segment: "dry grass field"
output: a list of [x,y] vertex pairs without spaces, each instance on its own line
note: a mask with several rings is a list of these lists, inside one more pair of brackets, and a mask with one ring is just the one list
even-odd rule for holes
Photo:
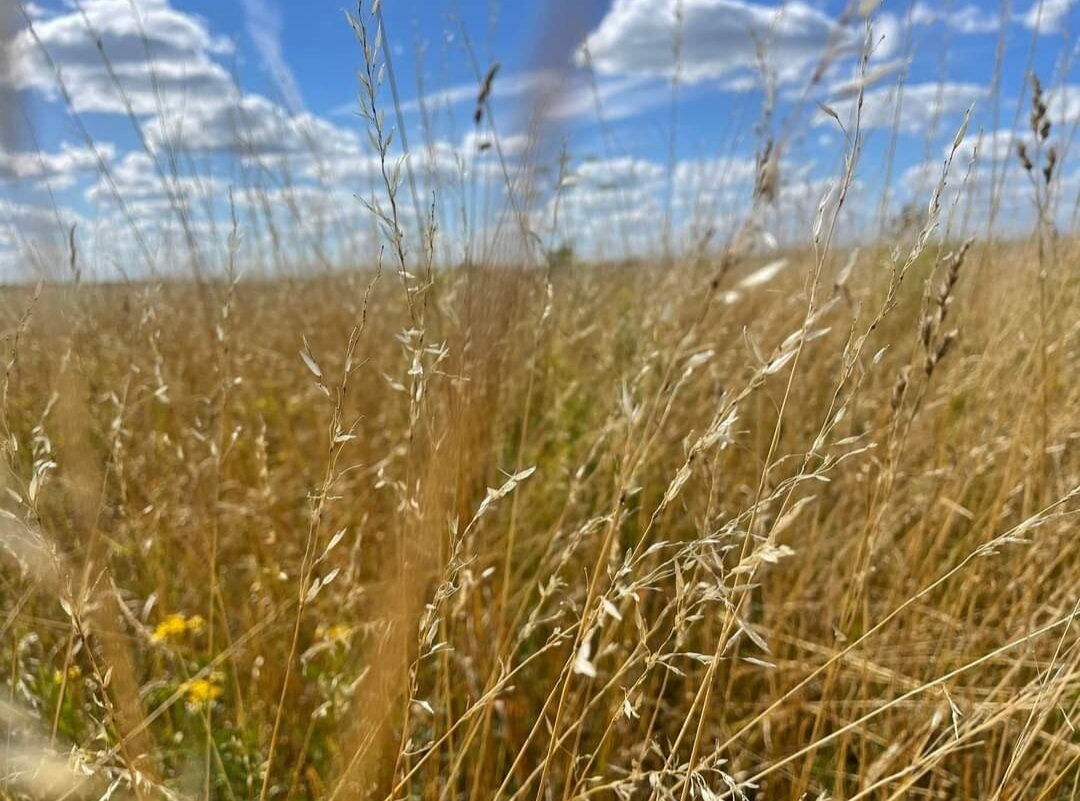
[[[440,264],[403,240],[392,167],[379,206],[386,243],[358,268],[261,278],[225,274],[101,284],[80,280],[78,250],[71,249],[68,279],[5,288],[1,295],[0,451],[3,461],[0,651],[3,799],[119,799],[527,801],[785,799],[1068,799],[1080,797],[1080,256],[1076,239],[1041,222],[1029,238],[990,242],[957,236],[941,185],[962,181],[959,158],[906,229],[858,251],[833,238],[851,171],[798,245],[763,255],[739,235],[660,259],[602,262],[528,251],[519,264]],[[377,147],[387,139],[375,90],[368,119]],[[770,193],[761,185],[744,223],[750,225]],[[367,80],[377,81],[380,53],[369,44]],[[1032,204],[1048,183],[1032,165]],[[858,129],[849,139],[851,170],[858,156]]]

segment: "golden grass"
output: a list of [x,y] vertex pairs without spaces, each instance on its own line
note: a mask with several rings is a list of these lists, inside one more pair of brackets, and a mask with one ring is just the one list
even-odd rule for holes
[[[529,169],[512,174],[494,135],[507,200],[499,221],[518,267],[493,267],[495,243],[468,243],[486,256],[439,268],[436,214],[407,233],[398,213],[403,174],[381,104],[384,69],[377,7],[350,19],[362,56],[360,108],[378,164],[380,196],[363,199],[386,243],[372,268],[316,277],[234,281],[242,232],[234,210],[225,274],[107,286],[83,283],[74,230],[69,233],[70,282],[2,290],[3,361],[0,424],[3,471],[0,657],[6,687],[0,798],[518,801],[788,799],[1066,799],[1080,795],[1080,380],[1080,250],[1054,228],[1062,173],[1035,83],[1030,147],[1017,155],[1031,180],[1036,232],[1028,243],[952,242],[959,206],[942,199],[945,185],[965,187],[958,132],[928,204],[876,247],[848,253],[835,240],[863,146],[858,116],[845,131],[843,172],[819,207],[808,244],[773,261],[752,246],[762,209],[778,200],[788,130],[759,142],[753,199],[724,242],[713,228],[679,254],[671,218],[655,221],[665,258],[624,264],[580,263],[538,234]],[[477,124],[490,124],[497,66],[478,72]],[[838,53],[825,53],[806,90],[809,94]],[[772,131],[772,108],[763,108],[761,132]],[[862,75],[874,40],[868,20]]]
[[[399,288],[373,274],[290,282],[59,287],[6,292],[5,464],[6,468],[3,660],[10,679],[7,795],[95,799],[111,785],[130,797],[237,798],[279,798],[948,798],[1069,798],[1077,793],[1080,639],[1077,635],[1078,339],[1078,284],[1071,270],[1055,270],[1044,366],[1037,326],[1039,289],[1028,248],[973,249],[957,270],[951,249],[930,247],[903,279],[894,308],[870,326],[888,291],[888,254],[864,252],[841,288],[833,284],[847,257],[824,260],[809,325],[804,327],[816,260],[800,253],[769,283],[736,270],[713,282],[711,266],[445,271],[424,297],[425,334],[400,335],[410,317]],[[930,364],[944,334],[934,322],[944,308],[956,342]],[[67,754],[85,773],[54,776]],[[740,303],[721,301],[740,282]]]

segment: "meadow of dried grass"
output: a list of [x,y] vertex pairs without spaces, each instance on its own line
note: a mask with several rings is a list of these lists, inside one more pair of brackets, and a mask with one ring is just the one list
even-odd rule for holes
[[[99,285],[80,281],[74,247],[72,280],[5,289],[0,297],[5,335],[0,423],[4,466],[2,612],[4,798],[411,799],[490,801],[617,799],[1063,799],[1080,797],[1080,380],[1080,280],[1076,242],[1041,225],[1031,241],[980,243],[952,237],[937,188],[912,231],[855,252],[831,237],[859,153],[856,129],[834,204],[822,203],[810,241],[767,263],[739,239],[679,256],[625,265],[528,258],[521,267],[469,264],[439,268],[407,251],[395,201],[402,179],[384,157],[385,200],[371,206],[388,239],[369,267],[317,275],[241,281],[233,275]],[[377,151],[390,152],[378,102],[379,50],[355,20],[368,66],[360,92]]]

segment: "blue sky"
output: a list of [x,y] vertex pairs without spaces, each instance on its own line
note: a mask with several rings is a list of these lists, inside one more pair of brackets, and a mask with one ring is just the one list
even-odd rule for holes
[[[687,246],[705,228],[732,229],[754,183],[756,154],[768,137],[783,142],[782,193],[761,224],[764,244],[805,239],[809,219],[840,169],[866,26],[873,46],[865,69],[862,126],[865,142],[850,225],[856,234],[898,214],[906,203],[921,203],[966,109],[973,108],[966,150],[982,135],[981,160],[970,168],[970,196],[991,180],[994,159],[1011,166],[1011,138],[1024,135],[1027,65],[1045,82],[1059,148],[1067,155],[1080,114],[1080,78],[1074,65],[1080,5],[1072,0],[1014,0],[1004,20],[999,0],[882,0],[577,0],[563,3],[485,0],[384,0],[385,47],[400,93],[409,160],[425,208],[435,196],[446,260],[492,253],[507,226],[507,184],[524,186],[524,164],[530,164],[529,224],[549,247],[567,240],[591,255],[613,257],[656,250],[668,214],[679,243]],[[33,34],[17,6],[2,22],[10,68],[0,80],[6,123],[0,130],[0,266],[6,274],[47,269],[64,231],[73,223],[97,275],[133,274],[191,260],[220,265],[231,225],[230,192],[249,257],[281,268],[369,260],[378,234],[357,195],[371,198],[379,179],[364,122],[355,113],[360,50],[338,0],[41,0],[24,6]],[[1059,188],[1059,221],[1075,218],[1077,171],[1066,157]],[[1021,225],[1026,212],[1023,181],[1003,196],[1002,229]],[[490,115],[479,127],[472,121],[480,79],[497,62]],[[998,46],[1003,56],[999,92],[990,92]],[[397,125],[386,84],[380,98],[391,128]],[[819,81],[809,82],[825,51],[831,54]],[[964,217],[977,226],[987,202]],[[772,116],[762,118],[767,96],[774,98]],[[58,68],[69,100],[58,88],[53,66]],[[898,99],[903,122],[893,134]],[[563,182],[555,180],[564,149]]]

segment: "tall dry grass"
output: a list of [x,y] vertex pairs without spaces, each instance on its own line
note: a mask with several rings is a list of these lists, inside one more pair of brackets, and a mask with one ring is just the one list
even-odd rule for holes
[[[1030,242],[960,241],[943,186],[963,183],[959,132],[929,201],[906,231],[858,252],[838,245],[836,233],[863,145],[857,119],[831,199],[820,204],[807,243],[768,265],[749,246],[758,216],[774,197],[784,138],[761,142],[757,192],[728,241],[703,240],[656,263],[579,264],[534,245],[528,178],[507,176],[509,228],[521,228],[520,267],[478,261],[437,269],[437,215],[407,231],[408,178],[395,168],[380,88],[380,38],[364,16],[351,19],[364,59],[359,100],[380,161],[381,195],[366,200],[386,242],[362,269],[241,281],[235,261],[244,225],[234,212],[224,275],[100,285],[80,281],[78,248],[67,253],[71,280],[3,291],[4,366],[0,413],[4,472],[1,661],[5,685],[2,795],[6,798],[489,800],[874,798],[1063,799],[1080,795],[1080,544],[1075,531],[1080,502],[1080,251],[1046,219],[1045,153],[1027,154],[1039,224]],[[478,118],[490,113],[491,72],[479,75]]]

